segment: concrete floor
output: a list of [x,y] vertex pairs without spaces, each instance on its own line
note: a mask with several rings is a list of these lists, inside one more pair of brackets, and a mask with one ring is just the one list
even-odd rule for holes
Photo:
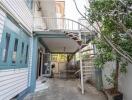
[[78,84],[77,86],[78,83],[77,80],[66,80],[54,79],[50,79],[49,81],[48,79],[49,88],[35,93],[34,95],[30,95],[25,98],[25,100],[106,100],[104,95],[100,92],[98,92],[95,88],[90,85],[85,85],[87,91],[86,91],[84,95],[82,95],[78,87],[77,88]]

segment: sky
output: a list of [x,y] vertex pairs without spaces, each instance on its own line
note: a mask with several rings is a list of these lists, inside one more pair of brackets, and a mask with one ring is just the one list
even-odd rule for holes
[[[78,21],[79,18],[81,18],[81,16],[76,9],[75,5],[73,1],[74,0],[65,0],[65,18],[68,18]],[[85,12],[84,5],[86,5],[86,0],[76,0],[77,5],[80,11],[84,14]]]

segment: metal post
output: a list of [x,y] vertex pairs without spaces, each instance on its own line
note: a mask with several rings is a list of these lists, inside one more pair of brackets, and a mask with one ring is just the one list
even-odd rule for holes
[[80,47],[80,52],[79,50],[80,60],[80,65],[81,77],[81,86],[82,94],[84,94],[84,87],[83,74],[82,61],[81,49],[81,45]]
[[[82,60],[81,49],[82,45],[80,45],[79,55],[80,59],[80,66],[81,78],[81,86],[82,94],[84,94],[84,84],[83,71]],[[79,32],[79,37],[81,41],[81,32],[79,30],[78,34]]]

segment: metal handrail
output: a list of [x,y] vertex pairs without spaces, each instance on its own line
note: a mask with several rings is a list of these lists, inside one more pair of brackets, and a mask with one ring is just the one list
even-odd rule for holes
[[43,30],[62,30],[75,31],[73,30],[78,31],[76,30],[88,32],[93,32],[93,31],[89,29],[87,25],[85,25],[80,22],[67,18],[59,18],[45,17],[34,17],[34,30],[38,30],[36,29]]

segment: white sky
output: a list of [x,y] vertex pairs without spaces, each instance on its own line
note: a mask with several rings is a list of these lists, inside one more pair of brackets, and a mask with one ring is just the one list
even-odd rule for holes
[[[81,18],[81,16],[77,11],[74,3],[73,0],[65,0],[65,18],[68,18],[73,19],[77,21],[78,21],[79,18]],[[82,13],[83,15],[85,11],[84,6],[85,4],[86,6],[86,0],[76,0],[77,5],[79,9]]]

